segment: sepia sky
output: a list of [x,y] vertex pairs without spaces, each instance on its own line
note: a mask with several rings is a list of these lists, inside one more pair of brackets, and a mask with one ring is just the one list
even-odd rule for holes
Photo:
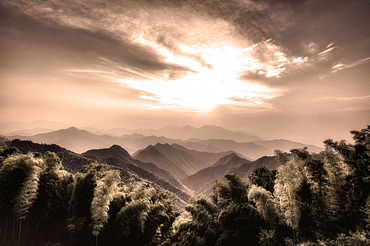
[[370,122],[370,3],[366,0],[201,0],[13,0],[1,0],[0,7],[0,122],[29,122],[38,119],[61,122],[80,127],[90,126],[100,128],[120,127],[133,128],[158,128],[168,125],[183,126],[187,124],[198,126],[210,124],[257,133],[263,136],[297,139],[316,143],[330,137],[338,140],[348,137],[349,130],[365,128]]

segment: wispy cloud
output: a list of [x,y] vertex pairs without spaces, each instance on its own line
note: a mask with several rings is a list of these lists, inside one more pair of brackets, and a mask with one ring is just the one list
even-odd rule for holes
[[331,73],[335,73],[341,70],[347,69],[360,65],[369,61],[370,61],[370,57],[369,57],[362,59],[349,64],[338,63],[332,66],[331,71]]
[[361,96],[345,97],[329,97],[319,98],[315,100],[317,101],[330,101],[334,100],[345,101],[353,101],[366,100],[370,99],[370,95],[366,95],[368,96]]

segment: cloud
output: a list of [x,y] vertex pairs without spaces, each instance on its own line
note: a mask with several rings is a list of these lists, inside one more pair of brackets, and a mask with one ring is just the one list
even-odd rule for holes
[[360,65],[369,61],[370,61],[370,57],[369,57],[362,59],[349,64],[337,63],[331,67],[331,73],[336,73],[341,70],[352,68],[352,67]]
[[370,99],[370,95],[366,95],[368,96],[361,96],[345,97],[329,97],[319,98],[315,100],[317,101],[330,101],[334,100],[343,101],[357,101],[366,100]]
[[[67,64],[63,64],[67,76],[95,81],[99,79],[103,82],[118,81],[125,86],[121,89],[134,89],[138,98],[135,102],[142,106],[147,100],[147,105],[151,105],[155,102],[153,107],[208,112],[220,105],[231,104],[229,105],[250,107],[258,105],[263,108],[266,100],[280,95],[280,90],[257,84],[242,76],[246,74],[256,74],[268,79],[281,77],[293,67],[307,62],[306,58],[287,55],[284,49],[270,39],[256,43],[271,26],[271,21],[263,13],[267,9],[263,6],[241,2],[214,1],[209,5],[196,1],[194,6],[185,2],[181,9],[173,5],[158,8],[146,3],[142,5],[134,1],[128,1],[124,3],[96,1],[88,4],[78,1],[9,1],[5,3],[24,13],[38,25],[37,31],[43,31],[48,38],[40,40],[47,45],[58,45],[53,48],[71,51],[75,61],[80,56],[84,57],[83,62],[72,67]],[[31,39],[41,38],[30,33]],[[257,38],[250,38],[255,34]]]
[[170,109],[184,111],[201,112],[206,113],[212,111],[221,105],[231,105],[247,107],[259,105],[263,107],[265,100],[278,96],[280,91],[263,86],[238,80],[227,81],[219,80],[216,72],[210,70],[209,72],[200,74],[194,73],[180,79],[174,81],[154,80],[147,80],[147,81],[131,79],[119,79],[118,82],[126,87],[136,89],[143,92],[140,98],[152,101],[147,106],[148,109]]
[[[280,87],[284,84],[283,79],[292,74],[297,74],[308,68],[315,68],[329,60],[338,49],[330,40],[326,43],[311,39],[300,38],[290,41],[301,48],[293,51],[294,46],[285,42],[290,36],[291,30],[296,31],[295,24],[308,16],[299,16],[294,10],[305,14],[308,1],[303,1],[299,4],[294,4],[290,1],[239,1],[235,0],[225,1],[170,1],[79,1],[75,0],[57,1],[19,1],[3,1],[5,6],[36,25],[16,26],[25,38],[26,49],[40,56],[39,66],[45,64],[44,71],[54,68],[66,78],[74,77],[74,83],[78,83],[78,79],[103,86],[112,83],[116,90],[128,92],[122,94],[122,101],[126,100],[136,107],[204,112],[209,112],[220,106],[241,107],[248,109],[252,107],[271,108],[268,101],[285,93]],[[336,64],[332,70],[345,68],[345,64]],[[263,85],[257,83],[261,78],[267,83]],[[300,82],[296,80],[297,87]]]

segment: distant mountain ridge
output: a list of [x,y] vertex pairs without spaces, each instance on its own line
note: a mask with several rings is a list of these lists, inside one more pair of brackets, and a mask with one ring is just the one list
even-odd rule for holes
[[216,162],[211,166],[201,170],[193,174],[180,181],[184,184],[190,188],[195,191],[195,195],[201,194],[205,195],[209,194],[212,190],[213,183],[217,180],[223,180],[225,175],[229,173],[233,173],[244,180],[248,180],[248,176],[252,174],[253,170],[262,166],[264,166],[270,169],[278,169],[279,164],[275,156],[270,157],[266,156],[252,162],[241,157],[234,153],[229,155],[225,156]]
[[[152,162],[156,164],[160,167],[168,171],[178,178],[181,179],[196,172],[201,169],[207,167],[209,163],[190,154],[182,149],[177,145],[177,148],[176,148],[169,144],[161,144],[159,143],[153,146],[151,145],[145,149],[138,152],[134,154],[134,158],[147,162]],[[156,151],[162,155],[157,154],[151,154]],[[165,162],[163,156],[169,161],[170,162]]]
[[7,135],[16,135],[25,133],[27,135],[31,135],[36,134],[42,132],[44,132],[44,128],[45,130],[46,128],[47,132],[53,131],[59,129],[64,129],[70,127],[68,124],[60,123],[60,122],[41,120],[37,120],[28,123],[12,122],[4,122],[0,123],[0,134]]
[[199,128],[187,125],[182,127],[171,126],[167,126],[160,129],[136,129],[132,130],[121,128],[112,129],[105,131],[118,135],[122,135],[141,134],[147,136],[162,136],[168,138],[186,140],[194,138],[201,139],[208,139],[212,138],[223,139],[230,139],[235,141],[244,142],[257,141],[262,140],[260,137],[254,134],[245,132],[237,131],[233,131],[226,129],[222,127],[211,125],[205,125]]
[[[260,140],[253,142],[239,142],[229,139],[193,139],[187,140],[177,139],[173,139],[162,136],[145,136],[137,133],[130,135],[124,135],[120,137],[109,135],[98,135],[85,130],[81,130],[71,126],[70,128],[44,133],[37,134],[33,136],[8,136],[9,139],[15,139],[30,140],[37,143],[56,144],[71,150],[77,153],[82,153],[88,150],[93,149],[107,148],[113,145],[117,145],[121,146],[131,154],[135,153],[138,150],[143,149],[150,145],[156,145],[157,143],[166,144],[177,144],[178,150],[183,150],[179,146],[187,148],[187,153],[197,158],[199,157],[199,153],[195,153],[194,151],[203,152],[210,152],[214,153],[225,152],[225,154],[235,152],[246,158],[257,159],[263,156],[273,155],[275,149],[279,149],[283,151],[288,151],[294,148],[302,148],[307,145],[309,151],[314,152],[318,152],[324,149],[312,145],[308,145],[301,143],[282,139],[278,140]],[[207,126],[206,129],[220,129],[217,127]],[[203,128],[193,128],[198,130]],[[191,126],[187,128],[193,129]],[[214,158],[211,162],[215,161]],[[192,153],[188,151],[193,151]]]

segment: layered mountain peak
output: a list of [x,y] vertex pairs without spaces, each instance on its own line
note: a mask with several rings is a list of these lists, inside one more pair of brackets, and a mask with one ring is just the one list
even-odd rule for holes
[[79,131],[79,129],[75,127],[70,127],[65,129],[67,131]]
[[127,161],[125,162],[131,163],[133,159],[129,153],[119,145],[114,145],[109,148],[100,149],[96,149],[90,150],[82,154],[85,156],[92,156],[100,158],[116,158],[120,160]]
[[114,151],[124,156],[132,158],[131,157],[131,155],[123,148],[119,145],[113,145],[108,149]]
[[241,157],[235,153],[231,153],[231,154],[225,156],[220,159],[215,163],[211,166],[215,166],[228,165],[233,166],[240,165],[246,163],[250,163],[250,161]]
[[53,132],[56,133],[89,133],[88,131],[79,129],[75,127],[68,127],[70,128],[61,129]]

